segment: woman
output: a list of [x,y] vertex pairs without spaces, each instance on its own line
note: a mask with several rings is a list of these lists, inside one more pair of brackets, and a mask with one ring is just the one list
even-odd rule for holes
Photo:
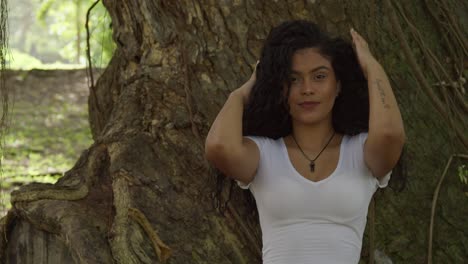
[[237,181],[242,188],[249,188],[256,200],[262,234],[264,264],[358,263],[369,202],[377,187],[386,187],[392,169],[399,159],[405,139],[404,127],[398,106],[387,77],[382,67],[372,55],[365,40],[355,31],[351,30],[353,46],[340,38],[332,38],[321,32],[315,24],[305,21],[288,21],[272,29],[264,45],[259,63],[251,77],[244,85],[232,92],[213,123],[206,140],[206,158],[226,175]]

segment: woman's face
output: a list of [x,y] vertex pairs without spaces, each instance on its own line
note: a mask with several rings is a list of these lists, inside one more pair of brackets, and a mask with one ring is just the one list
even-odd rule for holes
[[333,69],[329,60],[320,54],[316,48],[307,48],[296,51],[292,58],[292,73],[290,77],[291,86],[288,99],[289,109],[293,122],[297,122],[305,124],[315,124],[322,121],[331,120],[332,109],[338,92],[337,83]]

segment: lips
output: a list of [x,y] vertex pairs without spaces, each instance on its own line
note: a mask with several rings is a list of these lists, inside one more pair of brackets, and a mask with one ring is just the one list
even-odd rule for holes
[[319,102],[309,101],[305,101],[301,103],[298,104],[303,108],[310,109],[315,108],[318,104],[319,106]]

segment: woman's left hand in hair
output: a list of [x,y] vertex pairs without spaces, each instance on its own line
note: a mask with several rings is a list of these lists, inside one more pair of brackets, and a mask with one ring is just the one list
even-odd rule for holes
[[368,73],[368,70],[371,68],[373,64],[378,63],[377,61],[371,53],[366,40],[358,33],[352,28],[351,27],[350,33],[352,37],[353,47],[356,53],[357,58],[363,72],[367,80]]

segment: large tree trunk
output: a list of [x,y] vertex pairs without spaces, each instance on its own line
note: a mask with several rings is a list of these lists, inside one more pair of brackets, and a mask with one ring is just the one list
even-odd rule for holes
[[[446,63],[445,58],[466,59],[466,24],[456,29],[461,41],[441,30],[441,25],[458,26],[457,18],[468,12],[465,1],[451,1],[446,15],[435,0],[405,2],[388,6],[379,1],[209,1],[103,0],[111,15],[117,49],[111,63],[90,92],[89,104],[90,122],[95,143],[85,152],[70,171],[54,185],[32,184],[12,194],[13,208],[1,224],[0,258],[7,263],[156,263],[168,257],[168,263],[261,263],[261,243],[257,219],[247,216],[243,193],[235,187],[231,204],[223,217],[213,209],[214,172],[204,159],[204,136],[230,91],[241,85],[248,77],[259,54],[262,42],[271,27],[286,19],[301,18],[315,21],[328,31],[347,36],[351,25],[363,34],[391,77],[394,89],[401,105],[408,135],[408,185],[401,194],[389,189],[379,194],[376,203],[375,239],[376,259],[386,255],[396,263],[423,263],[426,259],[432,195],[445,163],[451,154],[466,151],[462,135],[451,129],[437,105],[439,97],[432,97],[411,75],[416,70],[407,64],[400,47],[394,13],[404,30],[402,35],[409,43],[433,90],[436,79],[422,55],[429,49],[434,50],[454,80],[460,76],[454,74],[457,61]],[[467,259],[468,231],[466,198],[452,168],[440,194],[436,213],[433,256],[435,263],[461,263]],[[366,235],[361,261],[369,260],[368,240]],[[421,30],[421,43],[407,22]],[[448,97],[457,107],[459,98],[451,91]],[[458,130],[466,129],[466,124],[455,119]],[[435,95],[447,95],[437,89]]]

